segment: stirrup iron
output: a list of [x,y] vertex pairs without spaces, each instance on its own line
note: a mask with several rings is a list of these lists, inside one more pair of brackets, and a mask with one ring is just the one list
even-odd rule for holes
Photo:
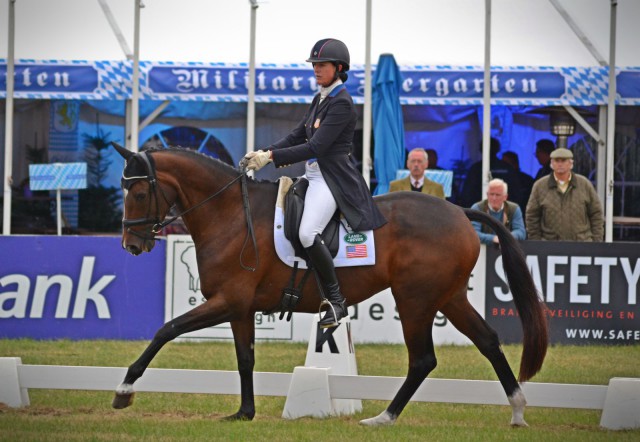
[[[333,304],[325,297],[321,302],[319,308],[319,314],[321,317],[318,323],[319,323],[323,320],[322,313],[323,312],[322,307],[327,304],[331,310],[333,314],[334,322],[327,324],[320,325],[321,328],[331,328],[339,326],[339,321],[337,318],[337,313]],[[325,317],[330,312],[326,311]]]

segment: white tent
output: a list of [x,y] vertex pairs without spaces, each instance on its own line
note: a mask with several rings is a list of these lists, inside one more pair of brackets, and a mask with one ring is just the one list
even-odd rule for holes
[[[348,43],[352,54],[352,62],[367,65],[381,53],[391,52],[400,64],[536,66],[593,66],[614,60],[609,47],[615,47],[615,66],[640,66],[640,53],[637,49],[640,2],[632,0],[397,0],[393,2],[372,0],[348,1],[326,0],[317,11],[316,3],[298,0],[274,0],[258,4],[257,11],[249,1],[186,0],[178,4],[169,0],[98,0],[94,2],[78,0],[39,1],[35,0],[5,0],[6,7],[0,7],[0,23],[10,32],[0,35],[0,57],[11,59],[78,59],[101,60],[134,58],[134,73],[137,59],[167,61],[249,62],[252,54],[251,24],[255,22],[255,61],[284,63],[299,62],[305,58],[312,42],[331,35]],[[607,193],[608,239],[611,235],[611,198]],[[608,161],[607,182],[611,179],[613,154],[610,148]],[[131,113],[137,116],[137,99],[133,96]],[[132,125],[132,135],[137,135],[137,123]],[[5,148],[5,175],[7,162],[9,150]],[[7,228],[7,208],[5,203],[5,233]],[[612,10],[618,20],[609,21]],[[612,22],[618,31],[610,34]],[[483,138],[488,146],[488,131]],[[8,110],[13,100],[7,99]],[[10,112],[6,114],[10,128]],[[490,18],[490,28],[484,25]],[[5,182],[5,202],[8,186]],[[614,128],[611,116],[609,126]],[[11,135],[7,129],[5,139]]]
[[[563,7],[602,56],[608,60],[610,0],[492,0],[492,64],[502,66],[592,66],[599,64],[554,7],[554,2]],[[485,0],[371,0],[371,52],[373,61],[382,53],[393,53],[399,64],[460,65],[483,66]],[[140,53],[143,60],[223,62],[247,62],[249,58],[250,0],[144,0],[140,18]],[[366,0],[326,0],[320,3],[307,0],[259,0],[257,13],[256,62],[290,63],[303,62],[315,40],[331,36],[344,40],[350,48],[353,63],[365,64]],[[15,58],[114,60],[125,58],[123,52],[109,25],[98,0],[16,0]],[[617,64],[621,66],[640,66],[640,55],[636,45],[640,35],[640,3],[636,0],[618,0]],[[105,0],[130,49],[133,45],[134,0]],[[7,30],[8,0],[1,0],[0,5],[0,29]],[[7,31],[0,33],[0,58],[7,57]]]

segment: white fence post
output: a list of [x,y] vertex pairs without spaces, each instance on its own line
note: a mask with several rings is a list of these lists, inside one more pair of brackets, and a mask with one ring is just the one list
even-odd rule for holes
[[640,428],[640,379],[634,378],[612,378],[609,383],[606,395],[600,426],[604,428],[615,430],[630,429],[635,429]]
[[[317,416],[349,414],[353,414],[362,410],[362,402],[358,399],[333,399],[330,394],[328,375],[357,375],[357,366],[351,331],[351,324],[348,316],[342,319],[338,327],[331,329],[321,329],[318,325],[318,315],[314,315],[312,323],[307,353],[304,367],[295,368],[282,417],[291,418],[291,419],[306,416]],[[317,409],[310,408],[302,403],[306,401],[311,401],[318,404]],[[330,399],[330,409],[326,410],[324,398],[327,394]],[[316,390],[311,390],[309,384],[316,384]],[[312,391],[316,392],[317,398],[311,399]],[[303,392],[305,400],[301,400]]]
[[[255,395],[287,397],[283,418],[293,419],[304,416],[324,417],[336,414],[336,401],[343,400],[361,404],[361,400],[392,400],[405,379],[401,377],[365,376],[350,374],[335,374],[332,367],[296,367],[293,373],[254,372]],[[542,407],[602,410],[600,426],[611,430],[640,429],[640,378],[613,378],[608,385],[553,384],[527,382],[523,387],[529,407]],[[126,368],[41,365],[22,365],[20,357],[0,357],[0,402],[10,407],[21,407],[30,405],[28,389],[46,389],[112,391],[126,373]],[[160,392],[238,395],[241,389],[237,371],[159,369],[149,368],[136,386],[137,392]],[[495,381],[438,379],[426,379],[411,399],[412,402],[428,402],[497,405],[509,405],[500,383]]]
[[0,357],[0,403],[4,403],[10,407],[19,407],[31,405],[30,404],[27,388],[21,388],[19,379],[18,366],[22,365],[21,358],[17,357]]
[[308,416],[317,417],[321,418],[330,416],[335,414],[330,394],[329,383],[329,374],[332,368],[304,367],[297,366],[294,370],[286,400],[283,412],[282,417],[288,419],[295,419]]

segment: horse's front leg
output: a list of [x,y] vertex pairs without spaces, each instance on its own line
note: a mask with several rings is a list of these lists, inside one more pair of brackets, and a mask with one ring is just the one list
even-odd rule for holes
[[140,378],[155,356],[166,343],[185,333],[213,326],[229,321],[229,312],[223,309],[221,305],[216,305],[212,298],[188,312],[164,324],[157,332],[149,345],[140,356],[128,369],[123,383],[117,387],[112,404],[113,408],[120,409],[128,407],[132,404],[134,395],[133,383]]
[[231,325],[234,336],[236,354],[241,386],[241,404],[238,412],[226,418],[228,420],[252,420],[255,414],[255,410],[253,380],[253,373],[255,362],[254,346],[255,342],[255,326],[254,315],[252,314],[240,321],[232,321]]

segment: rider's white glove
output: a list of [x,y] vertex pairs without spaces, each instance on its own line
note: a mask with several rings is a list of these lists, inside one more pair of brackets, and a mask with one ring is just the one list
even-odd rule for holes
[[246,154],[243,160],[246,164],[246,168],[249,170],[259,170],[272,161],[271,156],[271,152],[267,151],[257,150],[259,151],[250,152]]

